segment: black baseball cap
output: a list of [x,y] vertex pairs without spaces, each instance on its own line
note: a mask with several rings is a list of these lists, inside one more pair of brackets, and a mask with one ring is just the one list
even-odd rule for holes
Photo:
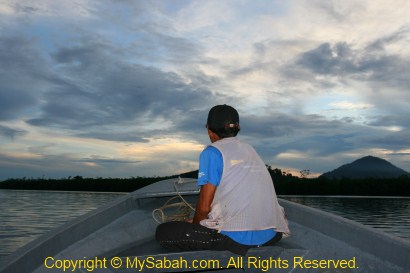
[[209,112],[206,126],[210,129],[236,128],[240,129],[239,128],[239,115],[236,109],[231,106],[225,104],[223,105],[217,105],[212,108]]

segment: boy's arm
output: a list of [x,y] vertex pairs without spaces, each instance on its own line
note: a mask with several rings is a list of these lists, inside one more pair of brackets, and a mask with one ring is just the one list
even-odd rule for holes
[[209,213],[211,209],[211,206],[215,193],[217,187],[208,182],[208,183],[202,186],[199,194],[199,198],[197,203],[196,208],[195,214],[193,219],[193,223],[198,224],[202,220],[207,218]]

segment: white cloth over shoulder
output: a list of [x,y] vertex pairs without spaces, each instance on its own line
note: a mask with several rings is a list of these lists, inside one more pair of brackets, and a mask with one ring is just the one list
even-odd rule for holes
[[208,218],[201,221],[200,224],[209,228],[228,231],[239,231],[262,230],[273,228],[276,232],[290,233],[287,221],[284,214],[284,209],[279,205],[273,183],[270,175],[264,163],[254,149],[249,145],[240,141],[235,137],[221,139],[211,144],[221,152],[223,159],[223,171],[220,183],[216,190]]

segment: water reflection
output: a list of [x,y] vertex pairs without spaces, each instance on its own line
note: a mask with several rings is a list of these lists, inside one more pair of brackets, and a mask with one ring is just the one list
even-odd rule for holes
[[[120,196],[120,194],[114,193],[61,192],[37,191],[14,191],[0,190],[0,265],[3,258],[29,242],[55,228]],[[308,197],[280,196],[282,198],[327,211],[382,230],[388,233],[410,240],[410,198],[331,197]]]
[[308,206],[324,210],[361,223],[375,228],[402,238],[410,240],[410,198],[374,197],[294,197],[286,196],[282,198]]
[[119,194],[109,193],[63,192],[35,191],[22,191],[0,190],[0,264],[3,257],[13,252],[22,246],[51,230],[112,200],[120,196]]

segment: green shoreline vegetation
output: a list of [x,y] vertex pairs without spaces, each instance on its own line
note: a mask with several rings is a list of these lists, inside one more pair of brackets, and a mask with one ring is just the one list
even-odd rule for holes
[[[276,191],[278,195],[340,195],[363,196],[410,196],[410,178],[405,175],[395,178],[374,178],[356,179],[344,178],[337,180],[330,179],[323,177],[314,178],[298,177],[282,171],[279,169],[273,169],[267,165],[268,170],[271,175],[274,182]],[[197,178],[197,170],[179,175],[158,177],[106,178],[84,178],[81,176],[77,176],[59,179],[29,178],[8,179],[4,181],[0,182],[0,189],[31,190],[79,191],[110,192],[130,192],[164,179],[181,177],[188,178]]]

